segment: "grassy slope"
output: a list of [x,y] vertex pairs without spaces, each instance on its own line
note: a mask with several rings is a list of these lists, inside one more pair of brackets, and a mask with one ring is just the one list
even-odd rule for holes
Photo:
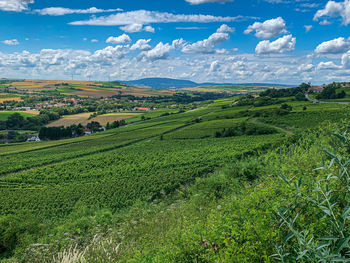
[[[270,220],[274,210],[283,198],[281,185],[274,178],[281,171],[310,174],[323,157],[314,153],[320,148],[314,144],[316,133],[312,133],[296,147],[282,146],[278,152],[273,150],[260,157],[237,163],[225,172],[200,179],[191,187],[186,186],[196,178],[212,173],[218,168],[231,163],[244,152],[275,142],[284,135],[252,136],[218,139],[191,139],[196,130],[211,138],[218,124],[224,127],[234,121],[241,121],[241,114],[247,107],[222,108],[221,101],[217,107],[152,119],[144,123],[113,130],[88,139],[80,138],[76,144],[73,139],[66,145],[48,145],[41,150],[30,151],[29,144],[21,144],[8,148],[10,154],[6,154],[6,147],[0,148],[5,155],[3,173],[13,172],[15,166],[17,173],[2,178],[0,182],[2,213],[17,212],[25,207],[35,214],[46,217],[45,221],[39,220],[41,228],[20,243],[16,251],[21,258],[26,244],[40,242],[53,244],[55,239],[61,240],[50,248],[53,255],[77,238],[82,246],[87,245],[95,234],[106,235],[113,239],[111,249],[122,243],[119,257],[122,263],[133,257],[138,262],[194,262],[199,257],[204,262],[214,262],[232,255],[236,255],[238,259],[250,259],[246,262],[267,260],[267,255],[272,252],[274,242],[281,233],[270,230],[274,223]],[[290,129],[296,131],[300,128],[313,128],[326,118],[317,118],[308,125],[293,125],[295,117],[273,125],[290,124]],[[295,111],[289,115],[298,114],[302,105],[308,105],[305,120],[318,110],[308,103],[294,103]],[[332,120],[343,108],[327,105],[328,119]],[[201,244],[204,239],[219,245],[220,253]],[[25,262],[45,262],[37,255]],[[259,122],[271,123],[269,117],[262,117]],[[95,207],[112,209],[112,213],[99,210]],[[277,106],[254,108],[265,111]],[[259,185],[249,181],[260,177]],[[100,263],[105,255],[95,255]],[[192,120],[200,117],[203,121],[198,124]],[[260,198],[265,198],[269,203],[262,203]],[[24,257],[32,257],[31,253],[26,252]],[[150,204],[146,201],[161,198]],[[92,204],[95,209],[84,209]],[[167,194],[171,194],[171,198],[162,198]],[[173,134],[180,134],[185,141]],[[130,141],[131,145],[119,146]],[[96,249],[104,245],[95,244]],[[233,101],[227,101],[227,105],[231,105]],[[165,133],[162,141],[159,136]],[[248,174],[240,173],[248,170]],[[65,219],[57,219],[64,215]]]

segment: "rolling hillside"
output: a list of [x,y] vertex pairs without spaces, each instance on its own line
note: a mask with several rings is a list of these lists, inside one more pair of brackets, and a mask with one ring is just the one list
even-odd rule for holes
[[[1,161],[0,174],[0,242],[3,258],[10,258],[24,262],[50,262],[53,258],[62,257],[61,252],[84,256],[90,262],[144,262],[149,258],[153,262],[190,262],[194,258],[223,258],[228,251],[234,250],[237,258],[244,258],[251,262],[263,261],[274,252],[275,244],[285,233],[277,228],[270,229],[268,225],[279,224],[270,217],[287,196],[276,194],[282,186],[278,181],[272,179],[270,173],[277,174],[279,169],[299,173],[303,167],[300,157],[305,153],[307,160],[307,173],[318,166],[323,156],[313,154],[318,148],[314,141],[317,136],[324,136],[330,131],[316,131],[325,121],[339,122],[349,115],[345,105],[332,104],[322,105],[284,99],[268,106],[237,106],[231,98],[212,102],[202,108],[166,116],[159,116],[127,126],[90,136],[74,139],[35,143],[26,143],[0,146]],[[257,205],[261,196],[270,202],[277,202],[271,207]],[[287,101],[291,108],[281,116],[281,105]],[[247,240],[242,237],[245,228],[249,229]],[[301,134],[307,134],[307,128],[316,130],[303,138]],[[255,232],[251,232],[250,224],[256,225]],[[239,250],[243,245],[249,254]],[[295,143],[301,148],[288,148]],[[292,165],[294,161],[298,164],[293,171]],[[281,159],[286,164],[281,168]],[[155,240],[163,240],[155,245]],[[255,208],[246,210],[250,205]],[[220,173],[223,169],[228,172]]]

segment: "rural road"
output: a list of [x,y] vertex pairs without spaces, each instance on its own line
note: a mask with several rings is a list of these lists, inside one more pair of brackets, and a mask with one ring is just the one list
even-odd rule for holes
[[346,105],[350,104],[350,102],[345,102],[329,101],[318,101],[320,100],[310,98],[308,93],[306,93],[305,96],[307,99],[308,100],[313,103],[332,103]]

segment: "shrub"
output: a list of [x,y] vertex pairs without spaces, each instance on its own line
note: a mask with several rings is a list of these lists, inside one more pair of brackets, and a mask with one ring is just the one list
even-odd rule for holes
[[350,163],[348,156],[341,153],[343,149],[349,145],[349,140],[346,132],[343,134],[333,134],[338,141],[337,146],[332,151],[326,150],[326,155],[329,162],[322,167],[317,169],[318,175],[310,185],[303,184],[302,179],[296,180],[287,179],[284,175],[280,176],[290,187],[294,188],[295,193],[293,202],[288,207],[279,209],[278,214],[282,226],[288,234],[281,245],[276,246],[277,253],[271,256],[277,260],[284,262],[350,262],[350,227],[349,223],[350,219],[350,176],[348,170]]

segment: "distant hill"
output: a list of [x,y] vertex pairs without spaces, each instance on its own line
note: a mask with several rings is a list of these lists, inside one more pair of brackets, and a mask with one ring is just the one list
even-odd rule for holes
[[243,86],[260,86],[265,87],[269,86],[274,87],[292,87],[293,85],[276,84],[266,83],[235,83],[237,84],[231,83],[198,83],[188,80],[177,79],[163,78],[146,78],[142,79],[129,81],[120,81],[122,82],[131,85],[135,86],[148,87],[155,89],[166,89],[175,88],[179,89],[184,88],[200,86],[218,86],[222,85]]
[[166,78],[146,78],[142,79],[129,81],[122,81],[122,82],[130,85],[139,86],[150,87],[156,89],[160,89],[179,88],[184,88],[189,87],[198,86],[198,84],[194,82],[187,80],[174,79]]

